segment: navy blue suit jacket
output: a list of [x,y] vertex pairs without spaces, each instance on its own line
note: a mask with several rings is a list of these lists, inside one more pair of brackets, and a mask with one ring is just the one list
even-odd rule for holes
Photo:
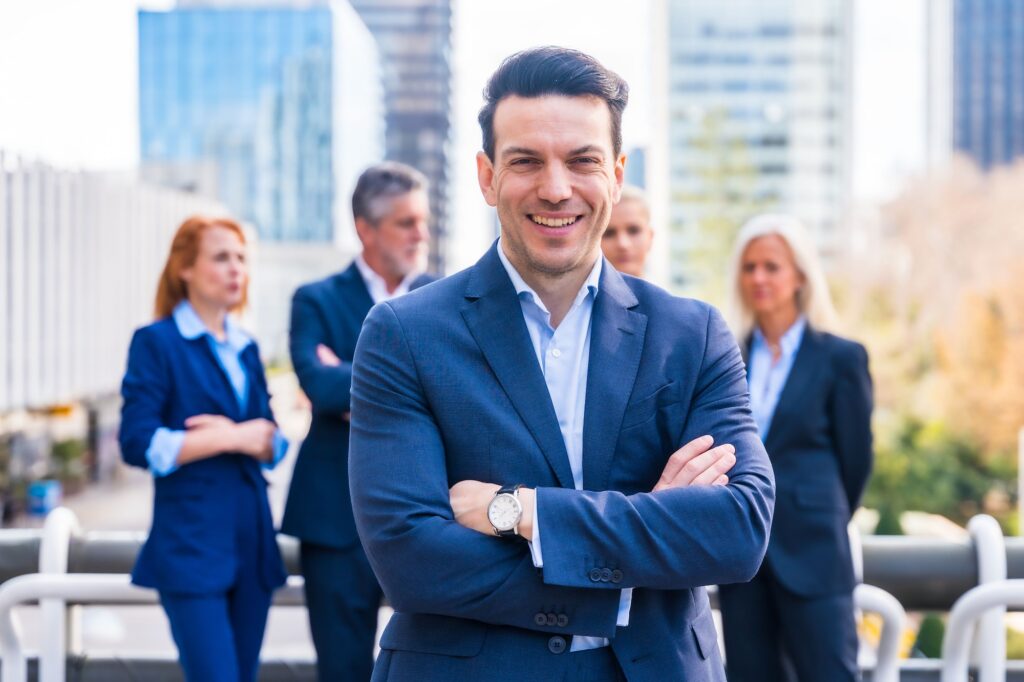
[[[135,584],[173,593],[206,594],[222,592],[235,582],[239,566],[236,530],[239,524],[258,524],[261,562],[255,567],[265,588],[271,590],[283,584],[287,576],[279,554],[260,463],[245,454],[227,453],[185,464],[167,476],[156,477],[152,528],[131,575]],[[160,427],[183,431],[185,419],[198,414],[222,415],[238,422],[256,418],[273,420],[265,378],[256,343],[250,344],[242,353],[241,361],[249,376],[249,393],[246,408],[241,410],[229,379],[220,366],[206,338],[184,339],[172,318],[165,318],[134,332],[122,387],[123,406],[119,438],[123,459],[130,465],[149,468],[146,452],[155,431]],[[245,500],[255,491],[261,500],[259,516],[253,519]]]
[[867,484],[872,464],[872,435],[871,431],[872,387],[866,350],[858,343],[807,327],[764,441],[774,469],[777,486],[776,511],[766,561],[779,581],[793,592],[810,597],[851,591],[855,585],[847,528]]
[[[474,267],[371,310],[357,346],[353,373],[350,479],[357,526],[371,563],[396,613],[383,635],[375,679],[424,681],[462,679],[549,680],[558,663],[546,644],[552,633],[607,637],[630,680],[725,680],[704,584],[750,580],[758,568],[767,544],[774,494],[771,468],[750,413],[744,369],[737,345],[716,310],[699,302],[676,298],[641,280],[622,276],[605,262],[593,312],[583,445],[584,491],[576,491],[558,423],[513,287],[493,247]],[[479,534],[453,521],[448,486],[466,479],[536,487],[543,533],[544,569],[534,569],[526,543]],[[728,486],[683,488],[651,493],[669,455],[684,443],[706,433],[736,446],[738,460]],[[620,588],[634,587],[629,627],[616,628]]]
[[[351,363],[362,324],[373,303],[359,270],[354,263],[345,270],[325,279],[300,287],[293,296],[290,329],[290,354],[300,385],[312,404],[313,419],[309,431],[301,446],[293,473],[281,529],[283,533],[323,546],[343,549],[358,542],[349,496],[348,466],[349,422],[342,417],[350,408]],[[338,367],[326,366],[317,359],[316,347],[319,343],[329,347],[342,362]],[[433,281],[432,277],[424,275],[412,282],[411,289]]]

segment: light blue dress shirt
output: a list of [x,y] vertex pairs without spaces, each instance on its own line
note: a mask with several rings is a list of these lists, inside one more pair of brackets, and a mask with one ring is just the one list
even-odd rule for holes
[[[583,489],[583,457],[582,446],[593,304],[598,291],[603,259],[599,257],[568,312],[556,329],[551,326],[549,312],[540,298],[527,284],[507,258],[499,241],[498,250],[499,257],[516,290],[532,344],[546,382],[567,453],[576,490]],[[530,545],[534,566],[543,568],[541,545],[541,516],[539,507],[534,514],[533,540]],[[608,639],[599,637],[574,636],[570,651],[578,651],[608,646]],[[621,590],[617,626],[628,626],[632,588]]]
[[[178,330],[182,337],[190,340],[205,336],[219,363],[229,380],[242,411],[247,407],[249,378],[241,362],[241,354],[252,342],[251,338],[238,326],[230,315],[225,318],[225,340],[219,341],[208,330],[194,309],[186,299],[175,307],[172,315]],[[186,431],[160,427],[155,432],[146,453],[151,472],[157,476],[165,476],[178,469],[177,459],[185,438]],[[288,442],[277,428],[274,434],[274,456],[272,462],[263,463],[264,468],[274,468],[287,452]]]
[[790,373],[806,327],[806,318],[802,315],[783,335],[780,340],[781,354],[778,361],[773,361],[772,354],[762,333],[758,327],[754,329],[751,342],[748,381],[750,391],[752,412],[762,440],[766,437],[772,422],[779,398]]

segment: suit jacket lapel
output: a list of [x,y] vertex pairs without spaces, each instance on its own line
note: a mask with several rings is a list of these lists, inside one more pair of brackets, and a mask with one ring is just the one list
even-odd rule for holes
[[548,461],[561,486],[573,489],[574,483],[568,457],[545,381],[530,339],[515,290],[497,255],[495,245],[473,268],[466,294],[467,302],[460,313],[502,387]]
[[802,411],[801,404],[806,391],[816,374],[821,354],[821,335],[808,325],[804,331],[801,343],[778,401],[767,433],[764,439],[767,451],[772,452],[770,445],[785,433],[790,415],[799,415]]
[[374,304],[369,291],[354,261],[348,268],[336,276],[336,285],[340,291],[335,300],[345,305],[361,311],[359,318],[361,322]]
[[618,273],[606,261],[602,269],[601,282],[594,304],[592,317],[583,440],[583,470],[584,488],[590,490],[602,490],[606,487],[623,415],[638,372],[645,336],[647,317],[630,309],[639,303]]
[[199,337],[194,339],[183,339],[194,351],[191,355],[197,375],[202,379],[198,382],[202,388],[217,405],[223,410],[224,414],[236,419],[242,416],[239,404],[229,379],[224,371],[205,337]]

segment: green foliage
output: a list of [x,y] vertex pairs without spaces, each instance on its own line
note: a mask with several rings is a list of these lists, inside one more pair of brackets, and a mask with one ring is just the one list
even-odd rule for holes
[[[880,514],[879,533],[891,530],[891,521],[904,511],[911,510],[940,514],[963,525],[974,515],[983,511],[983,500],[988,493],[995,491],[1010,495],[1016,473],[1012,457],[985,457],[979,446],[950,432],[941,422],[926,422],[913,418],[905,418],[888,439],[882,439],[877,448],[874,472],[865,497],[865,506],[878,509]],[[1004,524],[1009,521],[1010,513],[994,513],[1004,517]],[[888,525],[885,529],[880,528],[884,519]]]
[[944,636],[945,626],[940,616],[934,613],[927,613],[921,622],[913,648],[916,653],[928,658],[941,658],[942,642]]
[[51,452],[57,476],[62,480],[67,481],[83,478],[85,474],[85,463],[84,458],[87,448],[85,441],[81,439],[67,439],[53,444]]

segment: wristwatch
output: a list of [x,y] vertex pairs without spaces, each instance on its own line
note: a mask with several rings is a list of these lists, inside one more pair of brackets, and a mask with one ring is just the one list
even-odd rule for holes
[[503,487],[497,491],[487,507],[487,517],[492,526],[495,535],[501,537],[514,537],[519,535],[518,526],[522,518],[523,510],[518,494],[519,489],[523,484]]

